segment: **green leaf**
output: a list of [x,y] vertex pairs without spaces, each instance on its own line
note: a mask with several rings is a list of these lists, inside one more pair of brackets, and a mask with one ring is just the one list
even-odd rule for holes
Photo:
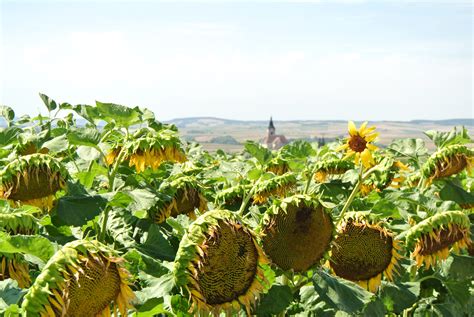
[[474,204],[474,194],[468,192],[461,186],[451,181],[447,181],[442,189],[440,190],[439,195],[442,200],[449,201],[453,201],[459,204]]
[[73,106],[73,110],[79,115],[85,119],[89,122],[95,125],[97,125],[102,119],[102,117],[100,113],[97,108],[89,105],[80,104],[78,105]]
[[99,131],[97,129],[89,127],[82,128],[78,128],[68,131],[67,137],[70,143],[76,145],[80,145],[92,147],[97,148],[99,142],[101,138]]
[[127,266],[132,273],[137,274],[142,271],[148,274],[156,277],[160,277],[169,272],[169,269],[165,267],[162,263],[147,255],[142,253],[135,249],[131,249],[123,256],[127,261]]
[[380,296],[388,312],[392,312],[397,314],[401,314],[404,310],[410,307],[417,301],[420,291],[420,283],[409,282],[405,283],[395,284],[383,282],[383,286],[381,289]]
[[0,131],[0,145],[4,146],[12,143],[17,140],[18,136],[20,135],[22,131],[20,128],[14,127],[9,127]]
[[262,174],[262,173],[261,169],[255,168],[250,170],[247,175],[248,179],[253,180],[257,180]]
[[268,316],[275,315],[281,312],[289,306],[293,299],[293,295],[290,287],[286,285],[282,285],[274,284],[270,289],[263,297],[260,301],[258,306],[255,312],[258,316]]
[[160,225],[152,224],[149,229],[145,237],[146,241],[138,247],[138,250],[152,257],[163,260],[172,261],[174,260],[177,250],[172,245],[170,240],[161,230]]
[[107,200],[103,197],[99,195],[95,195],[93,196],[64,196],[59,199],[56,214],[55,224],[60,225],[66,225],[81,226],[87,223],[87,221],[94,219],[98,215],[100,214],[107,204]]
[[320,269],[313,277],[313,284],[314,288],[320,297],[331,307],[335,309],[344,311],[348,313],[355,313],[361,310],[366,305],[369,303],[374,295],[364,289],[353,283],[328,274]]
[[0,232],[0,250],[5,253],[22,253],[32,255],[36,257],[45,262],[47,262],[51,256],[55,253],[55,249],[53,245],[47,238],[37,235],[19,235],[11,236],[4,232]]
[[47,107],[48,111],[52,111],[56,109],[57,107],[57,105],[55,101],[46,95],[41,93],[39,93],[40,97],[45,105]]
[[17,281],[10,279],[6,279],[0,282],[0,314],[3,316],[19,316],[19,314],[13,314],[16,312],[20,312],[17,305],[22,297],[27,291],[22,289],[18,287]]
[[246,151],[252,156],[256,158],[259,163],[263,165],[264,164],[268,162],[272,157],[271,151],[265,148],[259,144],[253,141],[247,141],[244,146]]
[[0,116],[4,117],[5,121],[6,121],[8,126],[10,126],[11,122],[14,120],[15,114],[14,110],[10,107],[4,105],[0,105]]
[[428,149],[426,148],[425,143],[422,139],[406,138],[408,139],[400,139],[396,140],[390,144],[387,148],[388,152],[390,152],[396,156],[406,157],[416,161],[418,160],[418,157],[426,155],[428,153]]
[[121,105],[110,103],[104,103],[97,101],[96,102],[97,109],[102,116],[103,119],[107,122],[114,122],[121,126],[126,127],[137,124],[141,123],[141,115],[142,113],[138,107],[132,108],[126,107]]
[[51,152],[58,153],[62,152],[68,149],[69,144],[67,139],[65,135],[61,135],[61,136],[56,137],[44,143],[43,143],[42,147],[49,149]]
[[471,139],[466,128],[463,126],[459,132],[455,126],[450,132],[443,132],[431,130],[424,132],[435,144],[438,148],[443,147],[454,144],[463,144],[470,143]]
[[79,146],[76,152],[80,158],[86,161],[94,161],[100,158],[101,154],[96,148],[88,146]]

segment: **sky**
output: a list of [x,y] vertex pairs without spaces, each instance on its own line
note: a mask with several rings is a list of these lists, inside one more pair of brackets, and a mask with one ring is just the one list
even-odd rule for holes
[[277,120],[392,120],[473,118],[473,4],[469,1],[372,1],[366,0],[246,1],[19,1],[0,0],[0,103],[12,107],[18,115],[46,113],[38,92],[44,93],[57,101],[75,104],[94,104],[95,100],[152,109],[159,120],[169,120],[174,118],[207,116],[246,120],[266,120],[271,116]]

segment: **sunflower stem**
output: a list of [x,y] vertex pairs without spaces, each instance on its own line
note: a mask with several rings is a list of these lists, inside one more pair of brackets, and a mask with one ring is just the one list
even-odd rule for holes
[[315,165],[311,170],[311,172],[309,176],[308,175],[308,180],[305,187],[303,194],[307,195],[306,194],[308,193],[313,177],[313,176],[316,170],[316,163]]
[[350,195],[343,208],[339,216],[339,219],[338,224],[342,219],[344,215],[348,209],[350,205],[359,191],[363,183],[368,177],[374,171],[376,166],[375,166],[371,168],[364,174],[363,168],[363,164],[361,163],[360,162],[359,177],[358,181],[357,183]]
[[104,211],[102,222],[102,225],[99,236],[99,241],[101,242],[105,242],[105,236],[107,223],[109,212],[109,207],[107,206]]
[[[241,218],[243,215],[243,213],[247,206],[251,198],[254,194],[255,190],[255,184],[254,185],[249,191],[242,202],[242,203],[237,213]],[[254,183],[257,183],[258,181],[257,179],[257,182]],[[260,178],[259,179],[260,181]]]

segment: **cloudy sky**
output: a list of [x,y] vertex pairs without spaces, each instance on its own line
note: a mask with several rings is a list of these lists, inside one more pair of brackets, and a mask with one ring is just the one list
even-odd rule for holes
[[37,92],[42,92],[59,101],[93,104],[95,100],[151,108],[161,120],[183,117],[210,116],[234,119],[265,120],[271,115],[278,120],[296,119],[389,120],[473,118],[472,7],[471,1],[324,1],[123,1],[16,1],[0,0],[1,37],[0,64],[0,103],[13,107],[18,114],[36,114],[44,108]]

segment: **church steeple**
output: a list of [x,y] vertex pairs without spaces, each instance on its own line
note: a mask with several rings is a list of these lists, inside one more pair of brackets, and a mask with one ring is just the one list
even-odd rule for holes
[[270,135],[274,135],[275,133],[275,128],[273,122],[272,117],[270,117],[270,120],[268,128],[268,134]]

